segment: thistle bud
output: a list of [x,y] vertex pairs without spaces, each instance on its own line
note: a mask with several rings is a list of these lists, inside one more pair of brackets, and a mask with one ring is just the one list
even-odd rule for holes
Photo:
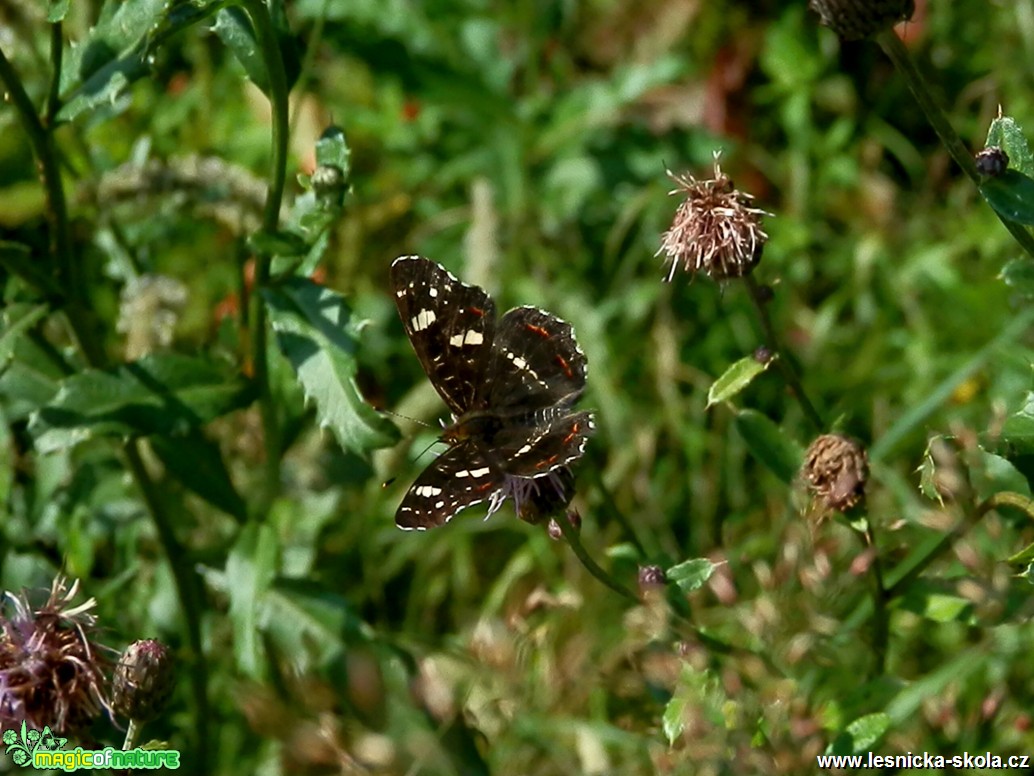
[[975,155],[974,160],[978,172],[981,176],[988,177],[997,177],[1003,174],[1009,166],[1009,157],[1002,149],[996,146],[990,146],[981,150]]
[[856,441],[842,435],[828,434],[816,438],[808,449],[802,473],[810,488],[825,509],[843,512],[857,505],[864,496],[864,490],[868,477],[868,464],[866,450]]
[[157,717],[167,702],[175,683],[174,659],[167,646],[154,639],[134,642],[124,652],[115,670],[113,681],[112,706],[116,713],[136,722],[146,722]]

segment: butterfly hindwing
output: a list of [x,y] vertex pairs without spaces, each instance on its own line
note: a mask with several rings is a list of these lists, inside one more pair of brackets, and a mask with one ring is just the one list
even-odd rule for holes
[[399,528],[423,530],[442,525],[463,509],[491,499],[503,485],[503,474],[496,469],[491,467],[472,441],[468,440],[450,448],[425,468],[405,495],[396,513],[396,523]]

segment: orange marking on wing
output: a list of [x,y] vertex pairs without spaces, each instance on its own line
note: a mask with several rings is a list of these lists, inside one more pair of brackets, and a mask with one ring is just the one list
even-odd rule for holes
[[559,459],[559,455],[554,455],[545,461],[540,462],[536,464],[536,468],[543,468],[551,465]]
[[483,317],[485,315],[485,311],[483,309],[475,307],[467,307],[467,311],[479,317]]
[[478,492],[482,492],[487,490],[493,487],[494,483],[492,482],[488,482],[483,485],[477,487],[474,489]]
[[555,357],[556,360],[560,365],[566,376],[573,379],[573,373],[567,360],[558,354]]
[[575,423],[570,433],[563,439],[562,443],[566,444],[576,437],[580,427],[578,423]]
[[549,338],[550,336],[549,332],[545,328],[532,324],[525,324],[526,329],[544,338]]

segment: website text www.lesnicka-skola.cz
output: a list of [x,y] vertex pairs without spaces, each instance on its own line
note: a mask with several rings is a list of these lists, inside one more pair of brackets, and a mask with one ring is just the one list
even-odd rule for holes
[[919,769],[938,768],[978,769],[1028,772],[1031,767],[1031,757],[1027,755],[1016,755],[1002,756],[991,753],[943,755],[926,753],[909,753],[898,755],[879,755],[871,753],[856,755],[817,755],[817,764],[819,768],[835,770],[840,769],[858,769],[911,768]]

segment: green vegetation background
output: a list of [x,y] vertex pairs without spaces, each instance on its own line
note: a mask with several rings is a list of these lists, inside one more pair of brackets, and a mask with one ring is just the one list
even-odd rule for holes
[[[279,482],[270,484],[257,404],[225,414],[202,428],[221,455],[237,496],[214,497],[195,481],[207,458],[143,451],[188,563],[205,593],[197,604],[204,656],[190,655],[166,545],[120,451],[120,434],[98,431],[39,450],[32,420],[55,394],[30,391],[9,368],[0,378],[0,587],[43,589],[62,571],[99,601],[102,641],[116,648],[152,636],[173,645],[186,669],[168,710],[145,734],[181,749],[192,773],[804,773],[824,750],[1032,753],[1029,583],[1004,561],[1032,541],[1031,519],[1018,510],[993,511],[964,533],[890,604],[886,668],[876,666],[871,567],[875,553],[887,573],[973,515],[978,500],[1003,489],[1029,495],[1027,459],[996,444],[997,432],[1024,408],[1031,383],[1028,299],[999,274],[1021,251],[940,145],[893,66],[874,43],[841,43],[800,3],[296,0],[278,21],[293,83],[285,222],[313,167],[316,139],[331,122],[343,129],[351,153],[350,192],[318,263],[318,282],[346,299],[355,325],[348,363],[367,402],[432,424],[399,420],[402,442],[377,452],[345,448],[318,424],[287,362],[273,346],[269,382],[283,431]],[[251,361],[238,319],[270,164],[270,102],[252,82],[215,3],[127,3],[164,21],[163,33],[125,87],[73,106],[55,135],[88,299],[112,363],[125,359],[118,298],[129,279],[149,272],[177,279],[188,293],[169,351],[209,357],[247,378]],[[634,589],[638,566],[706,557],[719,564],[707,584],[670,604],[661,596],[634,605],[599,584],[547,530],[515,520],[509,505],[485,523],[472,509],[437,532],[397,531],[392,516],[445,412],[406,342],[387,287],[390,261],[403,253],[422,253],[493,293],[501,308],[534,303],[572,322],[590,364],[585,406],[596,410],[598,431],[577,471],[582,544],[622,583]],[[744,287],[679,274],[666,286],[656,247],[676,208],[665,167],[707,177],[718,149],[726,172],[767,211],[770,240],[754,277],[776,291],[768,311],[821,417],[871,446],[868,512],[877,551],[839,517],[817,522],[800,485],[765,467],[741,429],[744,409],[763,414],[798,455],[816,435],[773,368],[729,402],[705,409],[712,381],[764,342]],[[907,44],[967,145],[979,150],[1000,103],[1022,125],[1034,125],[1028,63],[1034,58],[1034,3],[922,3]],[[0,105],[0,226],[6,239],[45,257],[49,233],[32,148],[11,104]],[[33,2],[0,11],[0,44],[38,107],[51,74],[48,29]],[[74,2],[65,21],[65,98],[91,93],[81,85],[133,49],[84,45],[119,3]],[[131,172],[152,159],[174,167],[193,154],[222,160],[221,172],[164,188]],[[76,362],[67,324],[49,311],[38,336]],[[919,487],[922,466],[960,485],[968,497],[939,499]],[[6,311],[43,298],[4,265]],[[207,668],[208,711],[201,721],[188,676],[200,660]],[[120,745],[122,734],[103,719],[91,731],[98,743]],[[32,363],[31,343],[4,344],[7,362]],[[698,637],[687,621],[734,648],[726,654]],[[41,366],[38,380],[54,389],[66,378]],[[250,200],[224,170],[255,184]],[[206,763],[197,762],[201,734],[209,737]]]

